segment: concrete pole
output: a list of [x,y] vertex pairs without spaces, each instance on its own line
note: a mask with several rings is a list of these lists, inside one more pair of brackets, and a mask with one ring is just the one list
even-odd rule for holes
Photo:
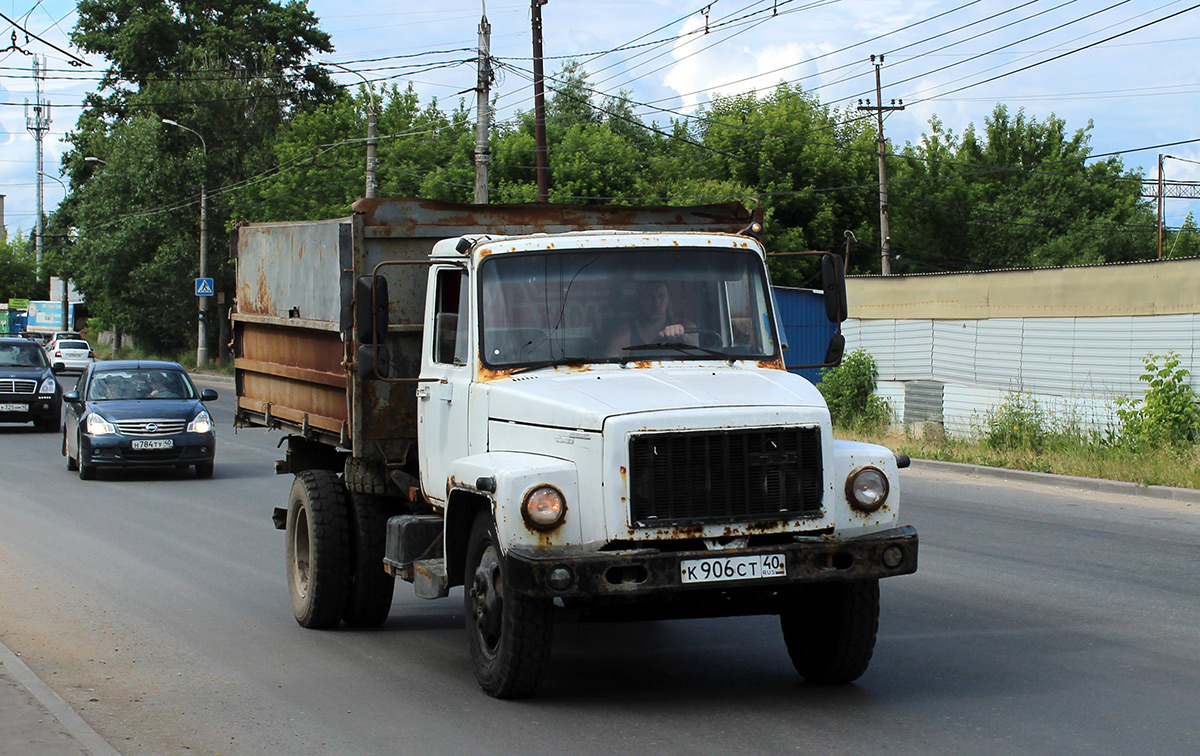
[[886,144],[883,128],[883,114],[880,73],[882,62],[882,55],[879,63],[875,67],[877,103],[877,132],[880,196],[881,258],[881,275],[890,275],[890,239],[886,165]]
[[477,118],[476,133],[474,199],[475,204],[488,204],[489,200],[488,176],[490,160],[490,87],[492,76],[490,56],[490,35],[491,27],[486,16],[486,7],[478,29],[479,39],[477,70]]

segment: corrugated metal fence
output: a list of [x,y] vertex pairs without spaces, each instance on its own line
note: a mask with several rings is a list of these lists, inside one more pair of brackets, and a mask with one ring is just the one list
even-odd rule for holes
[[1181,367],[1190,371],[1189,384],[1200,393],[1200,314],[1185,314],[1107,317],[1005,318],[950,320],[851,319],[843,325],[848,351],[861,348],[873,356],[879,370],[878,394],[891,402],[896,424],[926,421],[942,422],[948,435],[975,436],[988,417],[1009,395],[1021,391],[1056,423],[1104,432],[1113,426],[1117,397],[1141,398],[1147,386],[1140,378],[1147,355],[1179,354]]

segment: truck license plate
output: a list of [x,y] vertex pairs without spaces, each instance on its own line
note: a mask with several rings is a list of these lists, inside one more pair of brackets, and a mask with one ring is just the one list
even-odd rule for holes
[[0,405],[0,412],[26,412],[30,409],[28,404],[6,403]]
[[783,554],[767,554],[761,555],[730,557],[715,557],[681,561],[681,578],[683,584],[782,577],[786,577],[786,560]]
[[138,450],[173,449],[173,439],[136,439],[131,441],[132,449]]

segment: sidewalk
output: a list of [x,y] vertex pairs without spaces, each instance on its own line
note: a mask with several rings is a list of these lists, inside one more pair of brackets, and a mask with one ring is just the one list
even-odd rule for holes
[[77,713],[10,650],[0,642],[0,753],[18,756],[121,756],[118,752],[87,724]]

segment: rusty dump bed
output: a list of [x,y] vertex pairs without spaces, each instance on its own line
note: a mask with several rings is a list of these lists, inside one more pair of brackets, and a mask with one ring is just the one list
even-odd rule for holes
[[[369,199],[355,202],[351,217],[321,221],[239,224],[234,228],[234,251],[237,261],[236,305],[233,319],[237,425],[276,428],[349,450],[357,457],[402,463],[416,437],[415,382],[358,378],[354,318],[355,281],[386,260],[426,261],[436,240],[469,234],[518,235],[604,229],[674,232],[686,231],[737,232],[757,218],[738,203],[692,207],[633,207],[536,204],[480,206],[411,199]],[[389,286],[388,346],[392,378],[413,379],[419,374],[427,272],[425,265],[390,265],[380,269]]]

